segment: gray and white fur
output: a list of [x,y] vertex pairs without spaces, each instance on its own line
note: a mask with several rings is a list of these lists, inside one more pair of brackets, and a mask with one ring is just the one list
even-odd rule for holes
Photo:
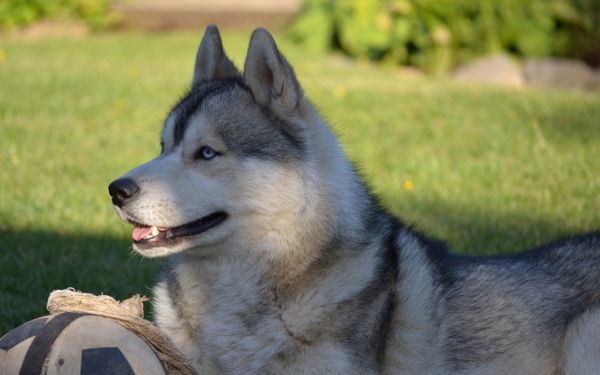
[[258,28],[252,35],[242,75],[224,53],[217,28],[209,25],[199,47],[190,91],[168,113],[161,136],[162,154],[114,181],[109,190],[120,217],[134,225],[134,250],[147,257],[166,257],[164,273],[155,290],[155,321],[200,374],[540,374],[600,374],[600,234],[573,237],[513,256],[469,257],[448,253],[444,244],[417,233],[384,210],[352,168],[328,127],[305,96],[291,67],[268,32]]

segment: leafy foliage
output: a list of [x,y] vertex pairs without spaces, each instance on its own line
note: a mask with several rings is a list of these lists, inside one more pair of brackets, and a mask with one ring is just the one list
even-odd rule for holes
[[46,0],[4,0],[0,2],[0,28],[7,29],[13,28],[19,26],[26,26],[37,20],[45,18],[73,17],[81,19],[87,24],[94,28],[101,28],[109,26],[115,21],[114,15],[110,11],[110,7],[114,0],[54,0],[50,1]]
[[597,0],[500,0],[496,1],[468,0],[459,1],[449,0],[306,0],[304,9],[288,33],[292,39],[304,44],[311,50],[322,52],[332,48],[338,48],[352,56],[414,65],[432,72],[444,72],[457,63],[471,59],[475,56],[503,51],[520,56],[574,56],[591,60],[598,59],[600,34],[600,6]]

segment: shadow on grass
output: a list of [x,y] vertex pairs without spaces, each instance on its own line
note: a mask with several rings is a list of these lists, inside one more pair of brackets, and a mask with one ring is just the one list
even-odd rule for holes
[[[45,307],[48,295],[52,290],[73,287],[79,290],[96,294],[104,293],[121,300],[137,293],[151,296],[151,289],[160,267],[160,260],[151,260],[131,255],[129,238],[117,238],[106,235],[64,234],[47,231],[20,231],[0,232],[0,270],[1,274],[0,301],[0,335],[24,322],[46,314]],[[404,207],[392,207],[394,212],[410,212],[403,216],[407,223],[415,224],[418,229],[447,241],[454,252],[484,255],[524,250],[565,236],[593,230],[599,228],[583,228],[526,213],[512,212],[501,213],[491,208],[476,209],[445,202],[420,200],[405,203]],[[151,305],[146,304],[146,317],[151,319]]]
[[473,255],[491,255],[509,253],[514,253],[534,248],[544,244],[570,236],[581,234],[587,231],[578,230],[559,223],[530,216],[523,213],[492,216],[487,216],[483,211],[471,215],[469,221],[451,212],[443,212],[435,219],[441,222],[440,227],[444,227],[448,233],[446,237],[455,252]]
[[572,235],[580,234],[583,232],[558,223],[530,216],[522,213],[503,216],[487,216],[483,211],[471,215],[469,221],[452,212],[442,212],[436,217],[436,221],[440,221],[440,227],[446,228],[448,240],[455,244],[453,248],[458,252],[475,255],[484,254],[488,255],[506,253],[513,253],[536,247],[540,245]]
[[[151,289],[160,267],[160,261],[145,259],[131,254],[129,239],[112,237],[107,235],[67,234],[38,230],[26,231],[9,231],[0,231],[0,322],[0,335],[24,322],[39,316],[48,314],[45,307],[48,296],[52,290],[72,287],[85,292],[110,295],[120,300],[135,294],[151,295]],[[150,304],[146,304],[146,317],[150,316]]]
[[[416,229],[434,237],[447,241],[452,252],[474,255],[492,255],[519,252],[566,237],[600,230],[600,220],[587,222],[587,224],[579,223],[575,220],[568,222],[562,222],[554,218],[510,208],[485,206],[475,207],[441,201],[421,199],[406,203],[403,207],[393,207],[394,212],[399,212],[407,224],[414,225]],[[407,211],[406,206],[412,206]]]
[[[600,110],[590,109],[587,116],[575,116],[572,111],[559,107],[551,111],[538,115],[538,119],[541,131],[545,135],[553,138],[559,141],[570,140],[579,144],[585,144],[596,143],[600,138],[600,128],[596,121],[591,120],[600,116]],[[585,109],[581,109],[578,113],[586,113]]]

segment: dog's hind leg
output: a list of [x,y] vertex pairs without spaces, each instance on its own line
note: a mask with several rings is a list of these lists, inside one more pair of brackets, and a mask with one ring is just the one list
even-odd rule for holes
[[600,305],[585,312],[569,325],[565,341],[563,363],[564,375],[595,375],[600,374]]

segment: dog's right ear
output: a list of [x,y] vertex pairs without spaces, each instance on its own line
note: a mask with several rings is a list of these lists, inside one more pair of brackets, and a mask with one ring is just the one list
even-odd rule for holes
[[238,77],[240,77],[240,73],[226,55],[223,49],[221,38],[218,30],[215,25],[208,25],[203,38],[197,52],[192,83],[192,86],[202,81],[217,80]]
[[243,79],[249,87],[258,103],[269,108],[281,116],[286,117],[294,113],[298,107],[303,94],[292,67],[279,51],[273,38],[269,32],[260,28],[254,31],[251,37],[249,48],[245,63]]

